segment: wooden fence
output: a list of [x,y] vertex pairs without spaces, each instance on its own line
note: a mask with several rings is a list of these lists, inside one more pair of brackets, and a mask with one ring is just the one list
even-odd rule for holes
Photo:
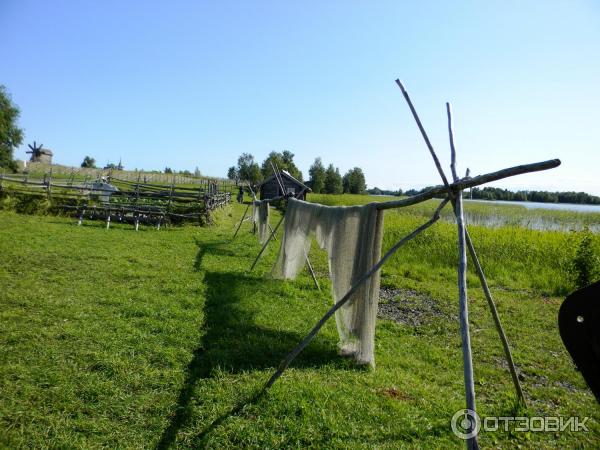
[[197,221],[202,224],[210,221],[210,212],[231,200],[231,187],[220,180],[204,179],[194,187],[176,184],[174,175],[170,184],[143,182],[141,172],[135,181],[108,176],[104,179],[95,179],[87,176],[82,180],[75,180],[75,176],[64,178],[53,178],[53,172],[40,177],[32,178],[29,174],[11,175],[0,174],[0,195],[21,198],[45,198],[50,201],[51,209],[59,211],[72,211],[78,216],[80,225],[85,218],[106,220],[108,227],[112,219],[121,222],[134,223],[137,230],[139,223],[154,223],[159,229],[161,223],[168,222],[174,223],[186,221]]
[[105,177],[111,177],[129,181],[137,181],[138,177],[143,183],[184,184],[194,185],[198,184],[203,185],[209,182],[217,182],[223,191],[227,189],[231,192],[235,189],[235,183],[231,180],[222,178],[188,175],[180,173],[165,173],[154,171],[134,171],[110,169],[73,167],[61,165],[32,162],[28,162],[26,172],[33,177],[37,177],[52,173],[54,177],[80,179],[89,178],[93,179]]

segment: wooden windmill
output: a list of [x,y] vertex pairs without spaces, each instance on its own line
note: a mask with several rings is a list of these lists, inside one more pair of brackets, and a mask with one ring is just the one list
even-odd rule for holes
[[30,149],[30,151],[26,151],[26,153],[31,154],[30,162],[31,161],[36,161],[41,157],[42,153],[43,143],[38,146],[36,145],[36,141],[34,141],[33,144],[34,145],[28,144],[28,146]]
[[37,145],[35,140],[33,144],[34,145],[28,144],[30,151],[26,151],[26,153],[31,154],[30,162],[37,162],[51,164],[52,162],[52,158],[53,154],[51,150],[43,148],[43,144]]

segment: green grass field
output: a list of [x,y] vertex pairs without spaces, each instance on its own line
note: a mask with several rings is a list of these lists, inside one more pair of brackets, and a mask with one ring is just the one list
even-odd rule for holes
[[[451,222],[441,222],[403,249],[384,267],[381,284],[387,292],[412,295],[417,320],[408,324],[379,319],[376,340],[376,370],[359,369],[337,355],[335,323],[329,323],[266,395],[255,396],[284,355],[299,342],[330,305],[325,254],[314,249],[310,254],[324,291],[316,291],[307,272],[294,281],[270,280],[269,272],[277,252],[277,245],[270,246],[254,272],[247,271],[260,247],[247,222],[234,242],[230,239],[244,206],[235,204],[219,212],[213,227],[181,226],[158,231],[144,227],[138,232],[117,224],[106,230],[103,223],[86,222],[79,228],[71,218],[21,215],[0,210],[0,357],[0,446],[8,448],[308,448],[465,448],[450,430],[450,417],[464,405],[456,280],[456,229]],[[481,447],[514,448],[597,447],[600,442],[600,408],[573,365],[559,337],[556,320],[561,301],[572,286],[567,270],[577,242],[577,233],[531,231],[512,226],[493,229],[472,226],[471,233],[491,285],[521,376],[530,408],[516,409],[511,381],[487,305],[473,274],[469,276],[470,314],[478,406],[481,416],[587,416],[589,432],[493,432],[480,434]],[[435,205],[434,201],[405,211],[386,213],[384,248],[425,220]],[[331,202],[352,204],[356,199],[345,197]]]

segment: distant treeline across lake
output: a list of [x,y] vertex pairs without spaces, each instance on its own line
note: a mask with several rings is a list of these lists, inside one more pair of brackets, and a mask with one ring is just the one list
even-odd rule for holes
[[528,209],[542,209],[555,210],[574,211],[582,213],[600,213],[600,204],[585,204],[563,203],[550,203],[527,201],[517,201],[495,200],[483,200],[475,198],[471,200],[466,198],[467,201],[477,202],[485,204],[512,205],[522,206]]
[[[495,201],[496,200],[518,202],[549,203],[558,203],[586,205],[600,205],[600,197],[588,194],[584,192],[571,192],[527,191],[523,190],[514,192],[505,189],[490,187],[480,188],[476,187],[471,190],[464,191],[464,196],[471,199]],[[432,185],[419,190],[411,189],[403,192],[402,190],[395,191],[389,190],[383,190],[376,187],[366,191],[371,195],[414,196],[432,188]]]
[[[600,205],[561,203],[549,203],[521,201],[466,199],[464,206],[467,223],[492,228],[508,226],[525,228],[542,231],[579,231],[587,228],[595,233],[600,233]],[[441,199],[437,199],[407,208],[402,208],[402,212],[414,214],[430,215]],[[372,201],[384,201],[393,198],[375,194],[370,194],[365,200],[359,201],[360,196],[347,197],[345,204],[360,204]],[[448,221],[455,221],[451,209],[447,208],[442,213],[442,218]],[[336,204],[320,197],[321,202],[327,201],[327,204]]]

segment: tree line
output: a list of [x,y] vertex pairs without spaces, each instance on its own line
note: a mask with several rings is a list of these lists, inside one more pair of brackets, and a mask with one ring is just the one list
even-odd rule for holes
[[[600,197],[588,194],[584,192],[572,192],[528,191],[524,190],[516,191],[512,191],[505,189],[490,187],[480,188],[476,187],[469,191],[463,191],[463,197],[484,200],[517,201],[525,201],[545,203],[560,203],[583,204],[600,204]],[[417,195],[433,187],[429,186],[420,190],[412,189],[405,191],[403,195],[410,196]]]
[[524,201],[548,203],[563,203],[586,204],[600,204],[600,197],[591,195],[584,192],[560,192],[538,191],[518,191],[514,192],[504,189],[489,187],[480,188],[474,187],[470,196],[472,199],[495,200]]
[[[294,154],[287,150],[281,152],[272,151],[260,165],[251,153],[244,153],[238,158],[237,165],[228,169],[227,177],[238,182],[246,182],[256,186],[273,174],[273,166],[280,170],[284,170],[299,181],[304,182],[303,174],[294,163]],[[366,192],[366,186],[364,174],[361,168],[355,167],[342,176],[338,168],[331,164],[325,167],[320,157],[317,157],[309,169],[309,179],[305,184],[310,187],[314,193],[320,193],[337,194],[346,193],[361,194]]]

